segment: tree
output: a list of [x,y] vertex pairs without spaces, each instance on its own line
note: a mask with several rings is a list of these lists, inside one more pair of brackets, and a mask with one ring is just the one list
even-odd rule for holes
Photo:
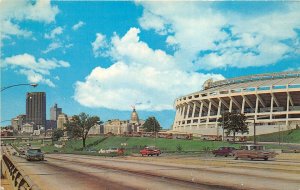
[[86,139],[88,135],[88,133],[91,127],[92,127],[100,122],[100,118],[97,116],[89,116],[88,114],[84,113],[79,113],[81,114],[72,116],[72,119],[65,124],[66,130],[70,133],[72,138],[82,138],[83,146],[84,148],[86,145]]
[[246,122],[246,118],[247,119],[245,115],[240,113],[233,113],[227,112],[223,114],[221,118],[218,120],[220,123],[224,128],[225,131],[226,129],[226,134],[228,135],[232,133],[233,133],[233,141],[235,144],[235,139],[236,133],[240,133],[243,134],[249,132],[248,126]]
[[54,129],[52,135],[52,141],[55,141],[60,140],[58,139],[64,135],[64,131],[61,129]]
[[155,117],[148,117],[143,125],[144,130],[147,132],[157,132],[161,130],[162,129],[159,123],[156,119]]

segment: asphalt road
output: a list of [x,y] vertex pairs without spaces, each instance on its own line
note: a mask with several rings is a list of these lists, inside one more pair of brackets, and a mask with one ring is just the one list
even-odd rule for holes
[[262,190],[273,189],[300,190],[300,161],[292,160],[258,161],[236,160],[232,160],[232,158],[203,158],[195,157],[191,158],[187,157],[129,157],[107,158],[92,156],[77,155],[57,154],[46,155],[46,161],[35,161],[29,162],[22,158],[14,156],[13,158],[17,163],[18,167],[22,168],[31,179],[42,189],[56,190],[57,189],[70,189],[74,190],[79,189],[173,189],[260,189]]

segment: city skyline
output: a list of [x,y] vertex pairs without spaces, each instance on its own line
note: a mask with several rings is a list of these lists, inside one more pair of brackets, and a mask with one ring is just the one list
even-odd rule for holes
[[[69,116],[85,112],[91,115],[97,115],[104,121],[111,119],[126,119],[131,112],[131,106],[135,105],[141,119],[154,115],[164,128],[170,128],[175,116],[174,101],[178,97],[201,90],[203,82],[210,78],[217,80],[255,74],[277,72],[300,69],[300,15],[298,2],[184,2],[171,3],[143,2],[37,2],[25,3],[10,1],[0,1],[1,21],[4,25],[1,30],[1,87],[22,83],[36,83],[40,85],[34,89],[29,86],[12,88],[1,93],[1,121],[10,119],[25,113],[26,107],[24,100],[27,92],[43,92],[47,94],[46,110],[47,119],[50,119],[50,107],[56,102]],[[0,124],[8,125],[10,121]],[[44,14],[37,15],[36,11]],[[175,13],[180,13],[180,17]]]

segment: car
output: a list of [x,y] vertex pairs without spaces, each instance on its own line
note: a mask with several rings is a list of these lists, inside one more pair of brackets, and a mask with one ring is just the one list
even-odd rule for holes
[[148,146],[150,147],[145,147],[144,149],[140,150],[140,154],[143,156],[152,156],[154,155],[159,156],[161,153],[160,149],[157,149],[159,148],[152,146]]
[[233,152],[233,153],[236,160],[240,158],[247,158],[252,160],[256,159],[260,159],[267,160],[270,158],[276,158],[274,157],[278,154],[274,152],[266,150],[264,146],[260,145],[244,145],[240,147],[242,148]]
[[233,147],[220,147],[219,149],[215,150],[212,151],[212,153],[216,156],[223,156],[228,157],[226,156],[231,156],[233,155],[233,151],[237,150]]
[[26,153],[25,149],[21,148],[19,150],[19,154],[21,155],[25,155]]
[[25,155],[26,159],[27,160],[29,161],[34,160],[38,160],[43,161],[44,159],[44,154],[41,150],[40,148],[31,148],[27,150]]

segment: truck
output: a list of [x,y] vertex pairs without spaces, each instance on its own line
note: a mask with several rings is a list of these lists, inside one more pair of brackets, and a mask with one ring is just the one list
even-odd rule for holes
[[234,157],[236,160],[240,158],[247,158],[252,160],[256,159],[260,159],[267,160],[270,158],[276,158],[274,157],[278,154],[274,152],[266,150],[264,146],[260,145],[244,145],[239,149],[234,151],[233,153]]

